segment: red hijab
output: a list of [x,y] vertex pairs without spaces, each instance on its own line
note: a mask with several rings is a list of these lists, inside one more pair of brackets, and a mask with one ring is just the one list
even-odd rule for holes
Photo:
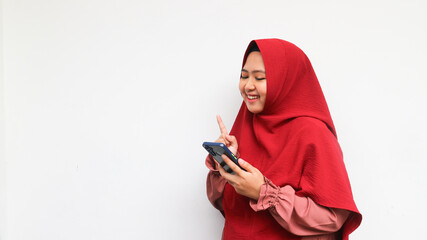
[[[354,202],[350,184],[343,160],[343,156],[338,142],[335,128],[319,83],[309,60],[302,50],[290,42],[278,39],[253,40],[249,45],[243,61],[244,66],[250,48],[255,44],[259,47],[264,62],[267,82],[267,94],[264,109],[260,114],[249,113],[244,101],[240,109],[230,134],[237,137],[240,156],[258,169],[277,186],[291,185],[296,191],[296,195],[311,197],[317,204],[327,207],[345,209],[352,212],[342,228],[343,239],[348,239],[348,235],[359,226],[362,218]],[[224,233],[224,239],[235,239],[237,235],[244,238],[257,239],[258,234],[261,239],[300,239],[282,228],[267,211],[254,212],[249,206],[249,199],[236,193],[230,185],[226,184],[223,201],[224,210],[226,218]]]

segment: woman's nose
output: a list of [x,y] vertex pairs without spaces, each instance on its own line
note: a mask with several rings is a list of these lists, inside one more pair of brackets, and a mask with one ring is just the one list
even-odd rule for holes
[[246,83],[245,88],[246,91],[250,91],[255,90],[255,87],[253,78],[249,78],[248,82]]

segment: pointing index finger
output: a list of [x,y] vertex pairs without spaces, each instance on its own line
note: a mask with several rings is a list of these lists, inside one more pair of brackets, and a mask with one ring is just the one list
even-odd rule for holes
[[227,129],[226,128],[223,122],[222,121],[221,117],[219,116],[221,115],[217,115],[217,120],[220,130],[221,134],[225,134],[228,135]]

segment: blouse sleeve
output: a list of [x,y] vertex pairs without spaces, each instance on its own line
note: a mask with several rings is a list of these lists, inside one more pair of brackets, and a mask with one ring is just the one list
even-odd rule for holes
[[307,236],[331,233],[338,231],[342,226],[349,215],[349,211],[342,209],[324,207],[315,203],[310,197],[300,197],[295,194],[295,190],[289,185],[282,187],[275,186],[269,179],[265,178],[265,184],[262,185],[258,201],[254,200],[250,200],[250,205],[253,210],[256,211],[268,210],[278,223],[285,229],[293,234],[301,236]]
[[215,163],[210,155],[206,158],[206,160],[205,164],[210,170],[207,177],[207,195],[210,202],[211,202],[214,207],[221,211],[222,215],[223,213],[222,199],[226,181],[220,174],[218,170],[217,171],[215,167]]

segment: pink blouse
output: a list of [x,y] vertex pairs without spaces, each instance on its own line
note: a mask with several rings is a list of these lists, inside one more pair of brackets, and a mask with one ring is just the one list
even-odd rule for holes
[[[269,179],[265,178],[266,183],[261,186],[259,201],[254,200],[250,200],[250,207],[255,211],[260,211],[267,210],[283,228],[295,235],[302,236],[302,240],[331,240],[340,239],[336,233],[345,222],[350,212],[344,209],[330,208],[316,204],[313,200],[308,197],[300,197],[295,195],[295,191],[291,186],[287,185],[283,187],[279,187],[273,184]],[[207,179],[207,195],[210,202],[219,210],[223,213],[222,202],[222,197],[226,181],[215,168],[214,160],[209,156],[206,160],[206,166],[210,169]]]

